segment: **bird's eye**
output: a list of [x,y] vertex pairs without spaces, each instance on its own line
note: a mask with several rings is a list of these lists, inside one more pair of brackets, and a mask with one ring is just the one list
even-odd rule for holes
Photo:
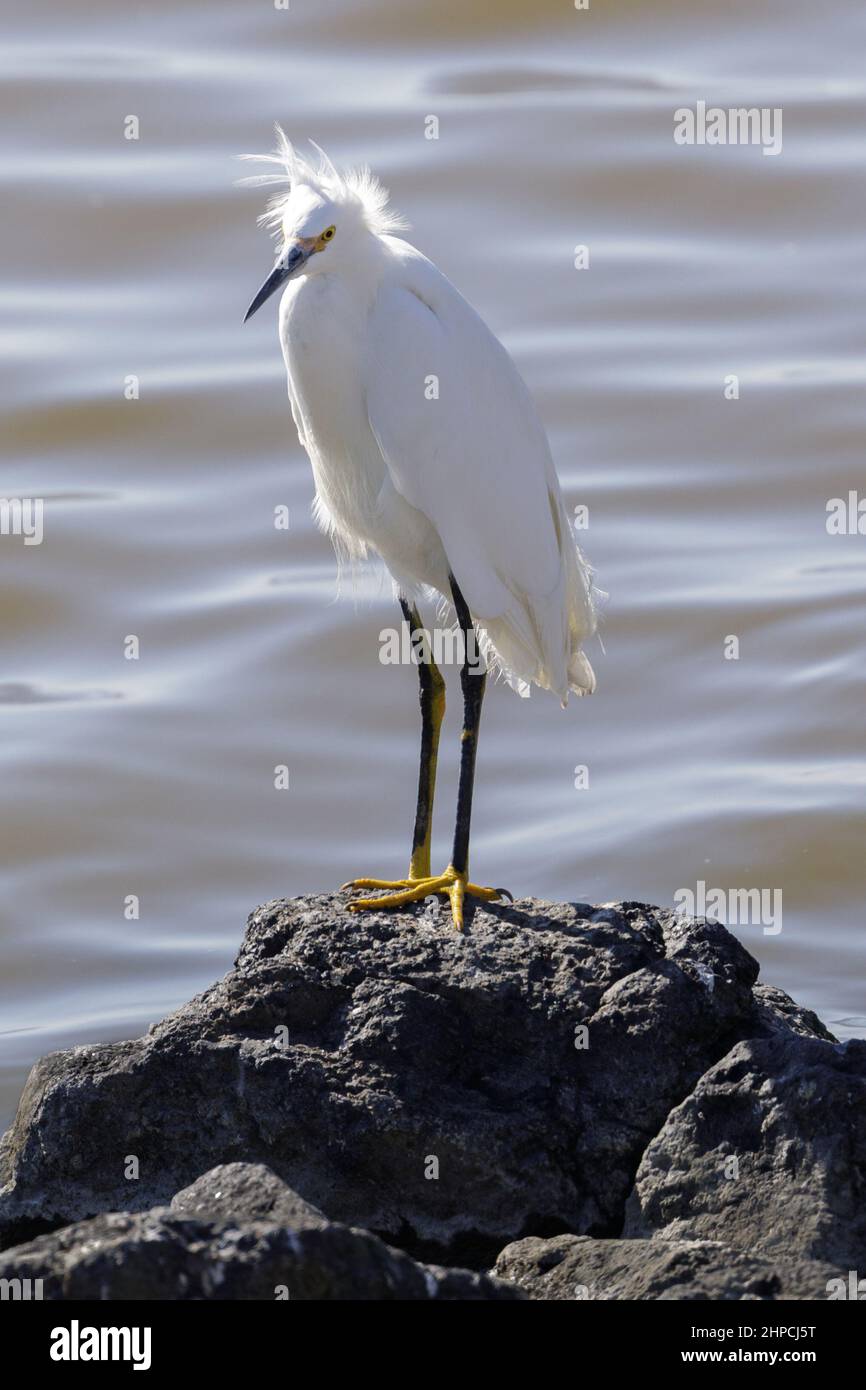
[[333,224],[322,233],[322,240],[328,242],[334,237],[336,229]]

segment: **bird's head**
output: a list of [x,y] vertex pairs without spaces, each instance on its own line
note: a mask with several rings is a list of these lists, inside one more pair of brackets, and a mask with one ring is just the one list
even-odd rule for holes
[[321,160],[317,169],[295,151],[281,129],[277,126],[278,150],[272,155],[243,157],[281,166],[283,173],[254,176],[245,183],[288,185],[288,191],[274,197],[259,221],[274,232],[279,243],[276,263],[247,310],[245,323],[275,292],[295,276],[337,271],[357,263],[372,239],[405,228],[405,221],[388,208],[388,193],[366,168],[340,175],[325,154],[315,146]]

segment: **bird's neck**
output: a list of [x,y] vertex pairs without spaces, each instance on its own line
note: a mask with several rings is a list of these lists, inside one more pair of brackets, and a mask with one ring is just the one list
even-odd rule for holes
[[334,273],[342,280],[345,287],[359,303],[371,306],[375,299],[387,262],[387,248],[378,236],[372,234],[357,237],[357,242],[351,248],[350,258]]

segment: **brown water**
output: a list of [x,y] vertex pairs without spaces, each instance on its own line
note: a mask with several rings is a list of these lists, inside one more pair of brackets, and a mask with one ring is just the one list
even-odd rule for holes
[[[331,549],[310,520],[311,476],[290,422],[272,304],[244,329],[241,315],[270,265],[271,245],[253,223],[262,195],[234,188],[236,152],[269,147],[275,119],[298,141],[313,136],[339,162],[369,160],[413,222],[413,238],[473,301],[508,346],[538,398],[570,504],[590,507],[584,544],[608,593],[596,696],[561,711],[551,697],[490,690],[482,733],[473,855],[476,876],[523,894],[601,901],[623,896],[669,904],[681,887],[756,887],[783,892],[783,930],[736,926],[769,978],[816,1008],[839,1034],[863,1033],[866,537],[827,535],[826,501],[866,485],[864,474],[864,12],[858,4],[673,0],[509,3],[292,0],[290,12],[240,1],[78,4],[21,6],[4,24],[1,151],[3,495],[44,499],[44,544],[1,536],[3,857],[0,1109],[7,1120],[32,1060],[50,1048],[137,1033],[230,965],[248,909],[273,896],[330,888],[356,872],[404,872],[417,773],[415,672],[379,664],[379,631],[397,619],[388,586],[368,577],[337,603]],[[783,108],[784,150],[675,145],[673,111],[697,103]],[[451,699],[437,826],[436,862],[449,850],[458,701]],[[590,269],[574,269],[574,246],[590,246]],[[274,790],[275,765],[290,768],[290,790]],[[290,531],[273,528],[277,505],[290,507]],[[127,375],[140,378],[140,400],[123,398]],[[123,916],[127,895],[140,896],[140,920]],[[124,139],[126,116],[140,118],[140,140]],[[589,767],[589,790],[574,789],[576,765]],[[426,116],[439,116],[439,140],[424,139]],[[139,637],[140,660],[124,658],[126,636]],[[724,659],[727,636],[739,637],[740,660]],[[729,373],[740,377],[739,400],[723,395]]]

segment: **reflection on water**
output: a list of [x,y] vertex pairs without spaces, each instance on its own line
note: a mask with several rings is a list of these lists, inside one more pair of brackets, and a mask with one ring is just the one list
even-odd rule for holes
[[[363,573],[336,603],[333,556],[310,519],[311,479],[289,417],[272,306],[242,330],[240,318],[272,255],[255,222],[260,196],[234,188],[236,152],[268,146],[274,119],[300,141],[312,135],[339,161],[370,160],[414,224],[413,238],[470,297],[510,348],[540,402],[570,505],[590,509],[584,543],[608,592],[597,696],[560,711],[555,700],[491,691],[482,732],[473,861],[481,878],[545,897],[671,901],[680,889],[755,887],[784,894],[784,930],[737,927],[770,978],[818,1010],[841,1035],[866,1032],[862,991],[865,537],[827,534],[826,502],[865,485],[862,452],[863,14],[850,5],[594,1],[589,13],[554,4],[294,2],[289,12],[231,2],[123,7],[81,0],[41,23],[25,8],[0,55],[5,252],[0,273],[4,494],[44,500],[44,544],[1,535],[3,858],[0,1108],[7,1120],[30,1062],[49,1048],[135,1033],[228,967],[248,909],[271,896],[328,888],[361,871],[403,872],[413,807],[417,732],[414,672],[378,663],[379,631],[396,620],[387,584]],[[771,160],[752,147],[676,147],[672,112],[697,101],[784,108],[784,153]],[[455,790],[457,713],[452,699],[445,735],[437,847],[447,851]],[[274,790],[276,765],[290,767],[290,791]],[[289,507],[289,531],[273,527],[276,506]],[[123,139],[128,115],[138,116],[140,140]],[[439,117],[439,140],[423,138],[429,115]],[[589,247],[589,269],[573,266],[579,245]]]

